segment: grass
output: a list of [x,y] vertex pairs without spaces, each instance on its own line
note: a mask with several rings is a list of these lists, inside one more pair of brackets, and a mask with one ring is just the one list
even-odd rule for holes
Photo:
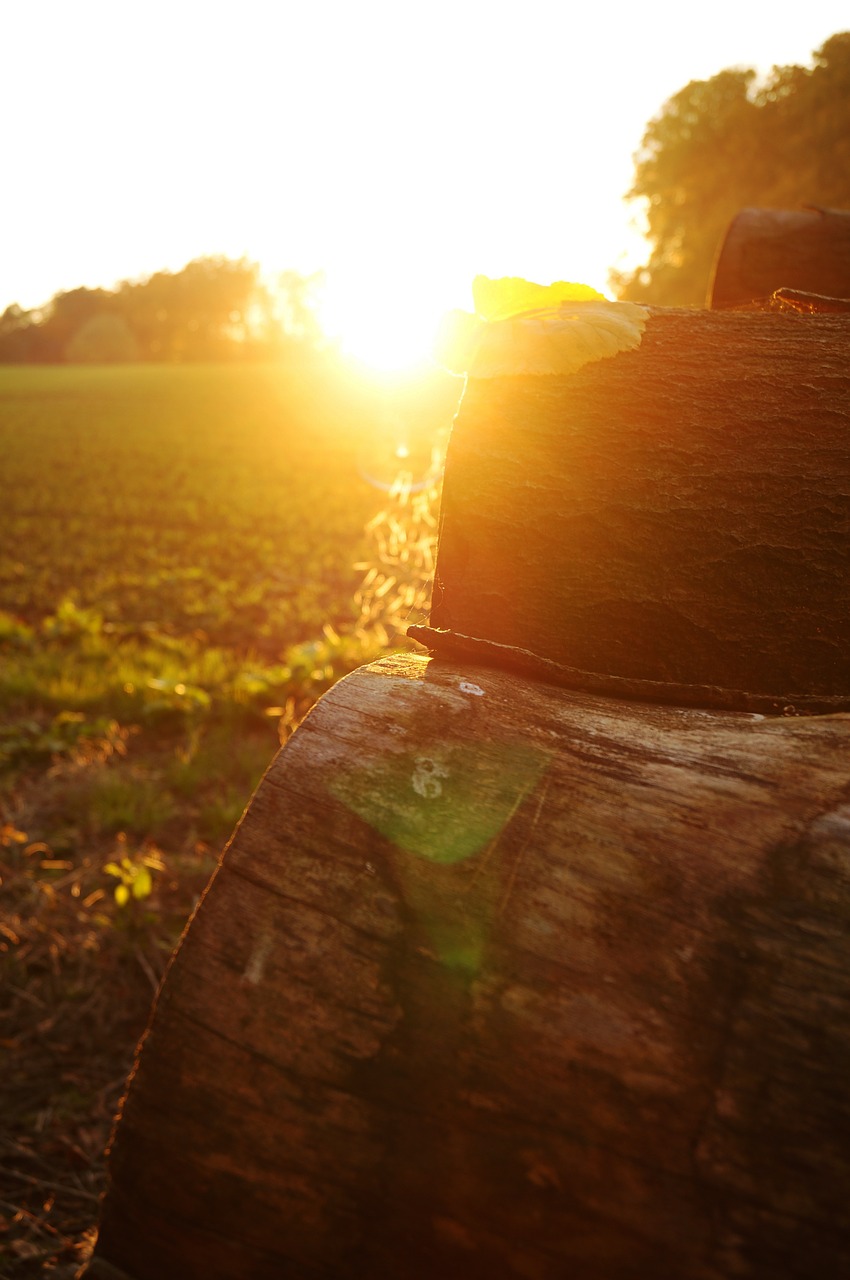
[[0,1043],[0,1274],[12,1280],[38,1275],[71,1276],[94,1228],[109,1129],[159,978],[223,846],[275,751],[314,701],[344,673],[378,655],[406,621],[422,619],[434,541],[434,490],[404,483],[386,492],[401,464],[423,473],[458,398],[454,379],[378,388],[354,371],[312,361],[296,367],[0,368],[0,456],[4,458],[0,567]]
[[358,453],[369,426],[369,403],[354,404],[343,426],[343,404],[326,391],[312,419],[305,374],[253,367],[142,366],[123,369],[19,368],[0,370],[0,418],[3,422],[4,530],[0,555],[0,605],[29,620],[42,617],[69,595],[81,609],[96,607],[111,623],[164,623],[179,633],[201,632],[218,643],[273,648],[281,639],[307,639],[329,618],[338,620],[354,585],[351,555],[374,508],[374,492],[358,472]]

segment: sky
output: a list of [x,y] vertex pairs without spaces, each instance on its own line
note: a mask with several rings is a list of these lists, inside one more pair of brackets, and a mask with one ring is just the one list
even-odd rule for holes
[[28,0],[0,6],[0,81],[3,91],[0,311],[11,302],[35,308],[63,289],[114,285],[215,253],[259,262],[270,278],[284,269],[325,273],[325,319],[354,353],[389,363],[427,341],[444,309],[470,305],[470,284],[475,274],[584,282],[608,293],[608,269],[633,266],[646,259],[639,210],[624,203],[645,125],[678,88],[728,67],[809,64],[813,50],[850,23],[846,0],[809,0],[804,5],[725,0],[698,7],[664,0],[510,0],[361,0],[146,0]]

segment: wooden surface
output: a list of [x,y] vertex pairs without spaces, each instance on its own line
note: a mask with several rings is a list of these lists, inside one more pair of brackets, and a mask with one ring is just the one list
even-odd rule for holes
[[837,297],[850,298],[850,211],[838,210],[747,208],[738,213],[728,228],[716,262],[709,294],[709,306],[715,308],[734,307],[769,298],[776,289],[788,288]]
[[850,695],[850,316],[667,310],[651,313],[640,347],[586,366],[570,377],[470,378],[451,434],[445,475],[431,627],[524,650],[568,667],[626,679],[720,686],[798,704],[806,698]]
[[834,1280],[850,1274],[850,773],[850,715],[783,719],[642,705],[576,694],[486,668],[398,657],[358,671],[327,694],[268,770],[168,972],[115,1138],[100,1240],[89,1276],[129,1274],[136,1280],[385,1280],[503,1280]]

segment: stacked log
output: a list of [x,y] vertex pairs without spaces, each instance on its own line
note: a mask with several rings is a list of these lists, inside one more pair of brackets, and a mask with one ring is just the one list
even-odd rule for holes
[[570,377],[470,379],[452,433],[445,479],[431,627],[440,634],[415,633],[442,651],[461,652],[459,637],[488,641],[495,661],[534,653],[540,673],[584,685],[594,676],[616,678],[593,686],[635,697],[647,681],[646,696],[779,711],[787,704],[827,710],[850,689],[850,316],[651,310],[640,347],[587,365]]
[[234,837],[165,981],[116,1136],[97,1255],[138,1280],[391,1276],[608,1280],[835,1277],[850,1273],[850,933],[850,715],[776,718],[623,702],[571,692],[495,669],[395,657],[346,679],[322,700],[272,766]]
[[470,379],[449,447],[433,626],[419,631],[437,656],[392,656],[345,679],[323,699],[269,767],[166,974],[116,1131],[91,1280],[359,1280],[360,1276],[479,1280],[832,1280],[850,1273],[850,933],[850,646],[847,633],[850,458],[847,316],[649,312],[641,345],[562,377]]
[[789,210],[766,208],[747,208],[740,211],[731,222],[719,251],[709,291],[709,307],[723,309],[768,300],[776,290],[791,290],[834,298],[850,299],[850,211],[820,208]]

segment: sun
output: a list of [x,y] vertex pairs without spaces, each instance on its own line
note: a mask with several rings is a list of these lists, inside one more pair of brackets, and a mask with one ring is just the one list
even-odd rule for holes
[[400,374],[420,369],[431,361],[440,319],[455,304],[450,292],[424,286],[420,281],[415,289],[406,288],[389,272],[383,280],[366,281],[334,275],[328,271],[324,291],[316,311],[324,334],[339,346],[342,353],[380,374]]

